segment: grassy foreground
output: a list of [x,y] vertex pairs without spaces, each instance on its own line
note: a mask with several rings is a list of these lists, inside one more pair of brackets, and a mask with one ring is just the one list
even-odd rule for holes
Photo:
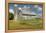
[[43,29],[43,26],[42,19],[32,19],[30,20],[19,20],[17,21],[13,20],[9,20],[9,24],[8,27],[9,25],[8,29],[11,30],[17,30],[21,29],[19,30],[24,29]]

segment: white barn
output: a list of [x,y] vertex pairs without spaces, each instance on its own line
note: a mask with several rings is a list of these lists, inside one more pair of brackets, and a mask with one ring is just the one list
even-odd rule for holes
[[15,17],[14,15],[15,20],[22,18],[21,17],[25,19],[26,20],[27,19],[31,19],[37,16],[36,15],[34,12],[28,12],[32,9],[30,8],[15,8]]

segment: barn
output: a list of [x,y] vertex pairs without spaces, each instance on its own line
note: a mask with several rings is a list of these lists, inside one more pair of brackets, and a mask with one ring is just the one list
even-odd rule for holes
[[38,15],[35,14],[37,13],[31,12],[31,8],[15,8],[14,16],[15,14],[14,19],[16,20],[21,19],[25,19],[25,20],[34,18]]

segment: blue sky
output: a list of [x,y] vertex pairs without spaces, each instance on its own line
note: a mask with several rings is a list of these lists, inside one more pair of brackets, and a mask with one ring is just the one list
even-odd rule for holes
[[[34,13],[38,15],[42,15],[42,5],[38,5],[26,4],[9,4],[9,12],[10,12],[14,13],[14,9],[15,7],[22,8],[31,8],[32,13]],[[30,12],[30,11],[29,10],[29,12]]]

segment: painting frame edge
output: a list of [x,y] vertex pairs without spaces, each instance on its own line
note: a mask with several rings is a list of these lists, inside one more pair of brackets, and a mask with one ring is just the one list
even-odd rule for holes
[[[17,30],[8,30],[8,3],[12,3],[10,2],[7,0],[5,2],[5,31],[6,33],[9,32],[16,32],[16,31]],[[29,3],[27,4],[33,4],[31,3],[35,4],[39,4],[39,3],[43,4],[43,17],[44,15],[43,20],[43,28],[44,26],[43,30],[45,30],[45,3],[43,2],[32,2],[21,1],[17,1],[13,2],[14,3],[20,4],[20,3],[25,4]],[[21,31],[17,31],[18,32],[19,32]],[[33,31],[32,29],[31,31]],[[42,31],[41,29],[40,31]],[[35,30],[34,29],[34,31],[35,31]]]

